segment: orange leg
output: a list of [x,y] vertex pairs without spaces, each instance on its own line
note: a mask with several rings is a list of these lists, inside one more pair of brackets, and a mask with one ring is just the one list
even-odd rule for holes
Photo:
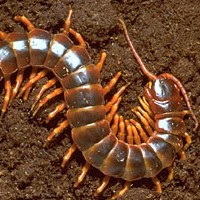
[[70,28],[71,24],[72,9],[70,9],[68,15],[67,19],[65,21],[64,30],[63,32],[68,35],[70,34],[68,33],[72,34],[79,43],[79,45],[85,48],[86,46],[85,42],[80,33],[76,32],[74,29]]
[[65,19],[64,31],[63,32],[68,35],[69,34],[69,30],[71,25],[71,21],[72,11],[73,13],[72,9],[70,9],[66,20]]
[[11,93],[11,86],[10,77],[5,77],[4,82],[4,86],[5,90],[6,90],[3,104],[1,112],[0,120],[1,120],[7,109],[8,104],[10,99]]
[[179,155],[181,160],[186,160],[186,155],[184,150],[180,150],[178,153],[178,155]]
[[140,103],[144,109],[149,115],[149,116],[153,117],[153,114],[149,107],[149,106],[145,98],[143,97],[144,98],[138,97],[138,99]]
[[30,90],[33,84],[42,78],[45,77],[48,72],[48,70],[46,69],[44,69],[41,71],[36,75],[37,71],[35,69],[37,68],[31,68],[35,70],[33,71],[32,71],[28,82],[23,86],[18,96],[19,97],[23,96],[22,95],[25,91],[29,91],[27,96],[27,94],[24,95],[24,97],[25,99],[23,100],[27,100]]
[[17,75],[16,82],[16,83],[12,91],[10,102],[12,102],[15,97],[17,94],[22,83],[24,74],[24,69],[20,69],[22,70],[19,70]]
[[104,95],[108,94],[110,91],[114,86],[117,82],[122,73],[120,72],[118,72],[110,81],[103,89],[103,91]]
[[48,81],[45,85],[42,86],[37,95],[33,104],[31,108],[31,110],[32,112],[37,103],[40,99],[46,90],[47,90],[56,84],[57,80],[58,82],[57,78],[52,78],[52,79]]
[[50,123],[48,122],[53,118],[59,113],[64,110],[66,106],[65,107],[65,103],[64,102],[60,104],[56,106],[56,107],[53,111],[49,113],[47,119],[46,118],[46,123]]
[[[141,113],[141,114],[148,122],[152,129],[153,128],[154,129],[155,128],[155,124],[154,120],[150,117],[150,115],[139,106],[135,107],[137,108],[132,109],[133,112],[136,111],[140,113]],[[137,115],[136,112],[135,114]]]
[[[23,100],[26,101],[27,100],[32,88],[32,84],[29,88],[28,87],[24,94]],[[29,79],[33,79],[36,75],[38,71],[38,69],[36,68],[32,68],[32,71],[30,75]]]
[[71,146],[66,152],[63,158],[63,160],[61,166],[63,168],[64,168],[66,164],[69,160],[77,148],[76,144],[74,142]]
[[59,124],[58,127],[54,128],[52,132],[50,133],[44,146],[47,146],[48,144],[52,139],[54,137],[60,133],[67,127],[69,126],[69,124],[67,120],[65,120]]
[[74,186],[75,188],[79,186],[78,185],[82,182],[90,168],[91,165],[87,162],[84,163],[86,164],[82,167],[81,172],[81,174],[79,175],[77,180],[74,184]]
[[104,176],[104,177],[101,184],[97,189],[94,194],[94,196],[97,196],[95,197],[99,196],[100,193],[105,189],[109,182],[111,177],[109,176]]
[[33,116],[35,116],[42,106],[46,103],[51,99],[57,96],[62,93],[63,93],[63,91],[62,87],[55,89],[52,93],[48,94],[45,98],[41,100],[38,106],[33,113]]
[[99,71],[101,71],[104,63],[105,63],[105,61],[107,54],[105,52],[101,52],[100,55],[100,59],[98,63],[96,65],[99,69]]
[[119,125],[119,130],[117,136],[119,140],[125,141],[125,125],[123,116],[119,116],[119,122],[118,127]]
[[154,178],[151,178],[153,182],[156,187],[156,191],[159,193],[162,193],[162,189],[161,184],[158,178],[156,177],[152,177]]
[[138,145],[141,144],[141,140],[138,132],[135,126],[131,124],[130,123],[128,120],[125,120],[125,124],[127,133],[127,142],[130,144],[134,144],[134,143]]
[[145,117],[138,111],[136,109],[132,109],[132,110],[135,114],[140,120],[144,126],[144,127],[147,132],[149,136],[150,134],[150,136],[153,135],[153,131],[150,125],[149,124],[149,123]]
[[0,38],[1,40],[5,40],[7,37],[7,33],[0,31]]
[[173,168],[172,167],[168,167],[167,169],[169,174],[168,173],[168,177],[166,181],[169,182],[173,179],[173,173],[174,175]]
[[125,84],[127,85],[121,87],[118,91],[118,92],[114,94],[110,101],[108,103],[107,102],[105,106],[106,108],[106,112],[108,112],[111,108],[117,101],[124,91],[129,84]]
[[35,27],[29,20],[29,19],[24,16],[15,16],[14,19],[16,21],[18,21],[22,23],[27,27],[28,31],[31,31],[36,28]]
[[113,195],[111,199],[115,199],[121,197],[122,196],[129,190],[131,183],[130,181],[126,181],[123,188],[120,190],[114,195]]
[[70,34],[72,34],[79,43],[79,45],[85,48],[86,48],[86,44],[83,38],[80,33],[76,32],[74,29],[70,28],[69,30]]
[[186,143],[183,148],[183,150],[187,150],[190,145],[192,142],[190,135],[186,132],[185,134],[184,132],[184,138],[185,136]]
[[136,121],[132,119],[128,120],[136,127],[139,132],[141,139],[142,137],[143,142],[147,142],[148,138],[148,137],[145,132],[141,125],[139,125],[141,124]]
[[110,122],[113,120],[114,114],[115,116],[117,109],[118,111],[118,107],[122,99],[120,96],[115,103],[114,102],[114,106],[113,104],[111,108],[109,111],[106,116],[107,121]]
[[115,114],[114,119],[113,117],[113,122],[111,126],[112,134],[117,135],[118,129],[119,118],[120,118],[118,114]]

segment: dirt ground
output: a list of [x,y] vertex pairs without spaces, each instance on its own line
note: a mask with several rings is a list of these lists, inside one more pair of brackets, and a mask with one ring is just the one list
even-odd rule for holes
[[[177,77],[183,84],[189,97],[196,116],[200,121],[200,7],[199,2],[195,0],[116,0],[106,0],[102,1],[96,0],[68,0],[0,0],[0,30],[7,32],[18,31],[25,31],[25,27],[14,21],[13,17],[17,15],[26,15],[36,26],[54,33],[58,33],[62,27],[70,6],[73,8],[72,27],[82,34],[87,44],[88,50],[95,64],[98,60],[100,51],[105,50],[107,54],[107,59],[102,72],[102,85],[104,85],[119,71],[123,72],[122,76],[116,86],[106,98],[107,101],[122,85],[128,82],[132,83],[126,90],[118,112],[128,119],[134,117],[130,110],[138,104],[137,96],[142,94],[143,88],[148,80],[140,71],[138,66],[129,49],[118,21],[119,18],[123,18],[127,26],[131,39],[134,43],[135,47],[145,63],[153,73],[158,74],[168,72]],[[72,200],[97,199],[104,200],[108,199],[123,186],[124,181],[112,178],[107,187],[99,198],[95,198],[93,194],[104,176],[98,170],[91,168],[85,179],[77,189],[73,187],[82,166],[85,162],[80,152],[75,153],[64,170],[60,166],[64,153],[72,143],[70,136],[70,128],[66,129],[60,136],[56,138],[48,148],[42,148],[48,135],[58,123],[64,120],[64,111],[48,124],[44,123],[47,115],[63,100],[62,95],[46,104],[33,119],[29,111],[36,95],[41,86],[54,76],[50,74],[35,85],[27,102],[17,97],[9,107],[0,124],[0,200],[28,200],[32,199],[45,200],[49,199],[54,200]],[[143,179],[132,183],[130,190],[120,199],[127,200],[133,199],[142,200],[200,200],[200,131],[194,132],[192,130],[194,124],[191,118],[186,117],[187,129],[192,138],[192,144],[186,152],[187,161],[180,161],[178,155],[173,165],[174,171],[174,178],[170,183],[166,182],[167,171],[163,170],[159,175],[163,189],[163,194],[157,194],[150,179]],[[0,84],[0,95],[1,105],[5,93],[3,80]],[[29,69],[24,77],[24,83],[28,79]],[[46,93],[53,91],[54,87]]]

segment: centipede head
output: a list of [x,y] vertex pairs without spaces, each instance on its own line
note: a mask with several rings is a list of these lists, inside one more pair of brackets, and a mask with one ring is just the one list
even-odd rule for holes
[[171,80],[161,76],[158,76],[155,81],[151,81],[145,86],[144,91],[144,95],[147,100],[154,114],[161,114],[167,112],[177,111],[181,111],[183,110],[183,106],[182,99],[180,93],[180,91],[176,84]]
[[151,99],[152,98],[159,101],[162,100],[160,101],[168,100],[174,97],[179,97],[179,88],[178,90],[177,86],[173,81],[166,78],[161,77],[160,79],[159,77],[154,81],[150,81],[147,85],[145,89],[145,90],[149,92],[146,92],[151,95]]

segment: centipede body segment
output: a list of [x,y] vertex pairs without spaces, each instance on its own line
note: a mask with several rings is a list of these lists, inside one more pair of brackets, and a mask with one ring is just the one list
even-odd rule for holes
[[[64,95],[64,101],[56,107],[54,111],[49,114],[47,122],[53,119],[56,114],[67,108],[66,119],[56,128],[51,133],[47,139],[47,144],[56,135],[63,131],[66,127],[70,126],[73,142],[72,146],[67,151],[63,159],[62,166],[63,168],[77,148],[82,152],[86,162],[82,169],[82,172],[74,186],[77,187],[82,181],[91,165],[100,170],[105,176],[101,184],[95,193],[96,196],[100,194],[107,185],[111,177],[120,178],[126,180],[124,187],[117,193],[113,196],[113,199],[123,195],[128,189],[132,181],[144,178],[152,178],[158,192],[161,192],[161,184],[156,176],[162,169],[166,168],[170,171],[168,179],[173,179],[173,172],[171,167],[177,153],[181,155],[183,160],[185,157],[184,150],[190,145],[191,141],[189,134],[186,133],[186,126],[184,120],[185,114],[191,114],[195,122],[195,131],[197,128],[198,122],[192,110],[185,90],[180,81],[170,74],[164,73],[157,76],[150,73],[136,52],[129,38],[124,22],[120,20],[130,47],[143,72],[151,81],[144,87],[144,97],[138,97],[141,105],[132,110],[140,122],[134,119],[126,120],[121,116],[116,113],[122,97],[121,96],[128,84],[122,87],[118,91],[109,102],[105,104],[105,96],[116,83],[122,72],[117,73],[111,81],[103,88],[100,83],[100,74],[106,55],[102,53],[99,63],[93,65],[89,55],[86,49],[86,45],[81,35],[70,27],[72,11],[71,9],[66,20],[63,33],[53,35],[47,31],[36,28],[25,16],[16,16],[15,20],[23,23],[28,28],[28,33],[8,33],[0,32],[0,37],[2,40],[0,43],[0,80],[4,80],[5,96],[2,108],[1,117],[5,114],[8,104],[12,102],[16,95],[20,96],[24,95],[24,101],[28,98],[29,94],[34,83],[46,76],[49,71],[53,73],[55,77],[51,79],[41,88],[31,109],[34,116],[47,101],[63,93]],[[19,92],[20,87],[23,80],[24,72],[27,67],[32,67],[32,71],[28,81]],[[43,93],[59,81],[61,86],[45,97],[41,99]],[[10,77],[17,72],[16,84],[12,87]],[[77,40],[79,44],[75,45],[70,38],[69,33]],[[183,99],[186,103],[189,110],[184,110],[183,105]],[[183,145],[182,137],[186,139],[186,145]]]

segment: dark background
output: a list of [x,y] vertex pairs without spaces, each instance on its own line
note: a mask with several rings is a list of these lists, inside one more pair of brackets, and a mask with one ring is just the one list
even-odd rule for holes
[[[98,61],[100,51],[105,50],[108,56],[102,72],[102,85],[106,85],[116,72],[122,70],[123,74],[118,83],[108,96],[107,100],[121,86],[128,82],[133,82],[126,90],[118,112],[127,118],[135,117],[129,110],[139,104],[136,97],[142,94],[143,88],[148,80],[140,71],[136,62],[129,49],[121,28],[117,20],[123,18],[127,26],[130,36],[143,60],[150,70],[156,74],[168,72],[177,77],[183,84],[191,101],[192,106],[198,119],[200,112],[200,6],[198,1],[194,0],[149,0],[145,1],[137,0],[133,1],[127,0],[95,1],[91,0],[85,1],[50,0],[46,1],[42,0],[0,0],[0,30],[7,32],[18,31],[25,31],[25,28],[12,19],[17,15],[25,15],[38,27],[57,34],[62,27],[70,6],[73,8],[72,27],[82,34],[88,46],[88,50],[94,62]],[[53,75],[49,75],[37,83],[31,93],[29,100],[25,102],[16,98],[1,121],[0,128],[0,200],[49,199],[97,199],[92,195],[104,176],[97,170],[92,168],[81,185],[75,189],[73,185],[79,173],[84,160],[80,152],[76,152],[64,171],[60,166],[62,157],[71,144],[70,129],[65,130],[63,134],[55,140],[49,148],[44,149],[43,145],[50,131],[60,122],[64,119],[64,113],[59,114],[50,124],[45,125],[45,117],[63,99],[62,95],[48,103],[35,118],[31,118],[29,111],[38,90]],[[163,170],[159,176],[163,186],[163,193],[160,195],[155,192],[154,187],[150,179],[144,179],[133,182],[132,187],[121,199],[143,199],[167,200],[171,199],[188,200],[200,200],[199,184],[200,178],[200,158],[199,131],[192,133],[193,122],[191,118],[187,116],[186,121],[188,129],[193,141],[186,153],[188,158],[185,162],[180,161],[178,156],[173,165],[174,171],[174,179],[169,183],[165,182],[167,171]],[[98,199],[109,199],[115,191],[123,186],[124,181],[117,179],[111,179],[111,182]],[[0,85],[1,103],[5,92],[2,80]],[[29,69],[25,76],[25,81],[28,77]]]

